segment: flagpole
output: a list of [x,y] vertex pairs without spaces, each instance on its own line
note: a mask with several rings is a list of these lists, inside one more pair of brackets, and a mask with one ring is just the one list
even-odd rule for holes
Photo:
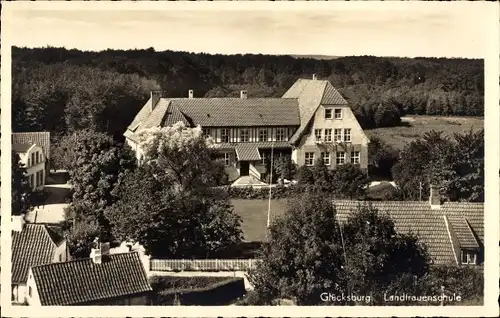
[[271,153],[271,158],[270,171],[269,190],[268,210],[267,217],[267,227],[269,230],[270,224],[270,217],[271,205],[272,189],[273,171],[273,164],[274,144],[274,138],[272,142]]

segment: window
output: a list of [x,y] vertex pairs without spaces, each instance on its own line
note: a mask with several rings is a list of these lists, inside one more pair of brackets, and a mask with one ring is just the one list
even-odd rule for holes
[[33,174],[29,176],[29,183],[32,188],[34,185],[34,176]]
[[342,129],[335,129],[334,132],[334,141],[337,142],[341,142],[342,140]]
[[249,130],[247,129],[241,129],[240,132],[240,142],[248,142],[249,140]]
[[28,156],[27,164],[27,168],[30,167],[30,163],[31,163],[30,159]]
[[345,152],[337,152],[336,155],[336,163],[337,165],[341,165],[345,163]]
[[349,128],[345,129],[344,130],[344,142],[351,142],[351,129]]
[[332,109],[327,108],[326,110],[325,108],[325,119],[333,119],[333,114]]
[[330,164],[330,153],[328,152],[323,152],[321,153],[321,157],[323,161],[323,163],[327,166],[331,165]]
[[42,171],[44,170],[40,171],[40,175],[41,175],[40,179],[42,186],[44,183],[44,171]]
[[314,153],[312,152],[306,152],[305,155],[305,165],[308,166],[313,166],[314,164]]
[[59,254],[59,262],[62,262],[62,254]]
[[29,286],[28,291],[29,297],[32,297],[32,288],[33,287]]
[[285,128],[277,128],[276,133],[276,141],[286,141],[285,136]]
[[228,143],[229,141],[229,129],[225,128],[224,127],[221,131],[221,142]]
[[260,129],[259,132],[259,141],[267,141],[268,137],[267,136],[268,134],[267,129]]
[[261,164],[265,166],[267,164],[268,160],[268,153],[266,152],[262,152],[261,155]]
[[359,164],[360,162],[360,152],[358,151],[353,151],[355,152],[351,152],[351,163],[354,164]]
[[206,137],[212,136],[211,135],[211,129],[209,128],[203,128],[202,131],[203,131],[203,135]]
[[33,165],[36,165],[37,164],[35,160],[35,153],[32,153],[31,156],[31,161]]
[[38,170],[35,174],[35,187],[38,187],[39,183],[39,174]]
[[325,141],[327,142],[331,142],[332,140],[332,129],[325,129]]
[[322,139],[322,130],[320,129],[315,129],[315,140],[317,141],[321,141]]
[[462,251],[462,264],[471,264],[475,265],[477,260],[476,259],[476,253],[475,253],[471,251]]
[[230,164],[230,153],[224,153],[224,164],[225,166],[229,166]]
[[340,109],[335,109],[334,112],[334,118],[337,119],[342,119],[342,110]]

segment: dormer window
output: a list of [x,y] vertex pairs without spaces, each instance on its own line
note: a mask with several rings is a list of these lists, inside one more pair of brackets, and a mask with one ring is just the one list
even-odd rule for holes
[[462,250],[461,255],[462,260],[462,264],[475,265],[477,264],[477,253],[473,251]]
[[334,118],[337,119],[342,119],[342,109],[335,109],[334,112]]

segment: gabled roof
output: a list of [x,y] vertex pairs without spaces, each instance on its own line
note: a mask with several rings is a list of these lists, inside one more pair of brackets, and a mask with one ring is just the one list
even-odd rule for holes
[[17,153],[25,153],[29,151],[35,144],[35,143],[28,143],[24,144],[12,144],[12,150]]
[[50,132],[17,132],[12,134],[12,142],[13,150],[15,145],[20,144],[36,144],[42,147],[44,154],[47,159],[50,159]]
[[[396,230],[401,233],[411,232],[417,235],[427,246],[429,254],[436,264],[455,263],[460,259],[460,255],[455,255],[455,249],[479,248],[483,243],[484,223],[484,203],[450,202],[443,203],[440,209],[432,209],[427,202],[397,201],[375,201],[369,202],[340,200],[334,202],[339,220],[344,223],[358,206],[367,203],[378,209],[379,213],[388,215],[394,222]],[[456,241],[459,246],[454,246],[452,241]],[[450,240],[450,235],[455,235],[454,239]],[[444,215],[448,220],[448,228]],[[465,225],[471,224],[470,228]]]
[[259,151],[257,147],[251,143],[239,143],[236,147],[235,149],[238,160],[243,161],[250,161],[261,160],[261,157]]
[[300,126],[298,99],[265,98],[160,98],[155,107],[152,109],[151,98],[138,113],[126,131],[125,136],[132,139],[135,132],[143,129],[161,126],[169,126],[180,121],[193,126],[214,127],[291,126]]
[[28,276],[28,272],[30,267],[49,263],[53,261],[55,248],[61,244],[64,239],[54,231],[45,225],[33,224],[26,224],[21,232],[12,232],[12,274],[11,279],[12,283],[26,283]]
[[316,111],[321,104],[326,105],[333,105],[346,106],[347,102],[331,84],[329,81],[321,80],[299,79],[292,86],[282,97],[285,99],[298,99],[300,116],[300,126],[293,135],[290,140],[291,143],[296,143],[301,137]]
[[90,303],[95,301],[148,292],[152,291],[147,276],[140,258],[138,252],[104,255],[101,264],[95,264],[91,258],[81,259],[32,267],[33,276],[35,280],[41,304],[45,306],[74,305]]

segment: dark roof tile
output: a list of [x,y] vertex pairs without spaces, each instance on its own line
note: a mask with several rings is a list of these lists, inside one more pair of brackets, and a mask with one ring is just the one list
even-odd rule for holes
[[11,279],[12,283],[26,283],[29,269],[30,267],[49,263],[53,261],[55,249],[64,239],[44,225],[32,224],[26,224],[21,232],[12,232],[12,274]]
[[12,133],[12,141],[13,147],[17,144],[32,144],[34,143],[42,147],[46,158],[50,159],[50,132],[18,132],[16,133]]
[[38,266],[32,268],[33,273],[42,306],[74,305],[90,303],[94,301],[148,292],[152,290],[138,252],[129,252],[131,253],[112,254],[105,257],[101,264],[96,264],[89,258]]
[[456,217],[463,221],[466,217],[474,220],[471,224],[472,230],[476,233],[483,233],[483,223],[484,205],[480,203],[444,203],[440,209],[431,209],[430,205],[426,202],[396,201],[375,201],[371,202],[351,201],[340,200],[334,202],[339,220],[344,223],[347,219],[356,209],[359,204],[369,204],[378,209],[379,213],[386,214],[394,221],[396,231],[403,233],[411,232],[417,235],[427,246],[430,255],[434,262],[439,264],[448,263],[456,263],[454,248],[451,242],[450,238],[444,217],[446,214],[455,233],[458,228],[456,235],[461,247],[465,248],[472,244],[471,241],[472,234],[470,235],[463,231],[463,226],[459,229]]

